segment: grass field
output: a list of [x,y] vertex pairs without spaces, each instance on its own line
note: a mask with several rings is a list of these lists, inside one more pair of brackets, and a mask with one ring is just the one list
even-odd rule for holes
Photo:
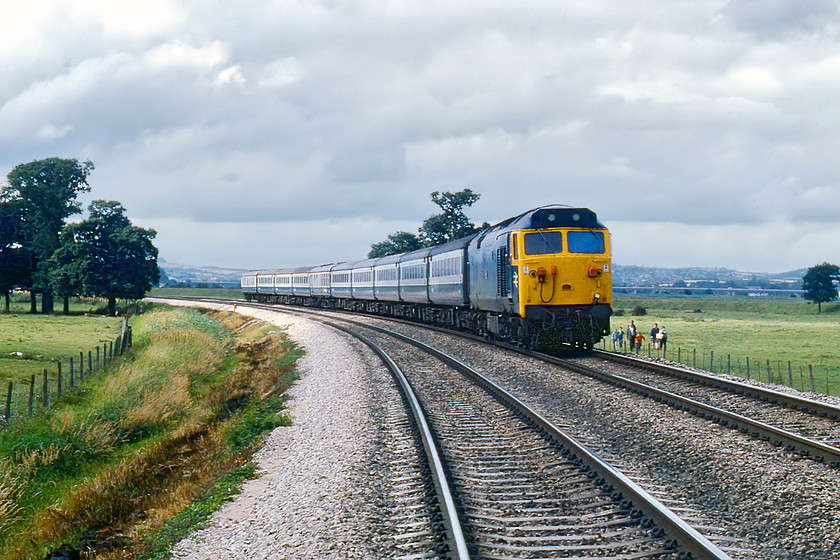
[[[632,318],[647,340],[654,321],[668,330],[668,357],[675,360],[680,347],[683,363],[690,363],[696,353],[698,367],[702,362],[708,370],[710,354],[714,351],[715,371],[725,370],[729,354],[733,373],[745,375],[746,357],[751,359],[751,377],[766,380],[766,361],[770,360],[775,380],[780,370],[783,374],[783,381],[787,382],[787,361],[791,362],[796,388],[800,367],[807,373],[809,365],[813,366],[818,390],[825,393],[825,380],[827,375],[832,394],[840,394],[840,303],[824,304],[819,315],[815,306],[798,299],[770,300],[712,297],[705,298],[645,297],[616,294],[614,308],[619,315],[612,318],[613,328],[620,326],[625,329]],[[646,316],[631,316],[634,307],[645,307]]]
[[154,288],[148,295],[153,297],[156,296],[189,297],[211,297],[233,299],[244,299],[242,291],[238,289],[206,288],[178,288],[166,287],[164,288]]
[[71,316],[29,314],[29,298],[14,298],[10,314],[0,313],[0,382],[19,379],[42,372],[45,368],[55,371],[55,362],[60,360],[66,365],[71,356],[78,357],[80,350],[85,352],[117,338],[122,325],[122,318],[84,314],[98,310],[98,302],[75,300],[71,307]]

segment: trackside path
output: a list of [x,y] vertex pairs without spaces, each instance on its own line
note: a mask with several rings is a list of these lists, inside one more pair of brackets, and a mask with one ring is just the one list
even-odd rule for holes
[[[376,414],[375,407],[364,405],[371,399],[365,373],[368,368],[361,353],[349,340],[320,324],[291,316],[265,311],[237,308],[237,312],[286,328],[289,336],[307,352],[298,362],[299,380],[288,393],[291,398],[288,404],[293,426],[274,429],[255,458],[263,474],[244,485],[242,492],[213,516],[207,528],[199,531],[176,545],[172,558],[183,560],[213,559],[340,558],[376,558],[375,550],[383,548],[376,528],[382,521],[374,503],[376,490],[364,491],[371,486],[370,458],[374,453],[375,434],[368,433],[378,422],[370,417]],[[231,311],[231,306],[202,303],[200,307]]]

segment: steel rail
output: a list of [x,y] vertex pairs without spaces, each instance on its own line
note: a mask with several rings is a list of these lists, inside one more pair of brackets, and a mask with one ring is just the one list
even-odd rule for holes
[[550,363],[569,369],[652,398],[658,401],[663,401],[677,408],[688,411],[698,416],[713,419],[725,426],[731,426],[755,437],[760,436],[780,446],[785,445],[791,449],[795,449],[819,462],[827,462],[836,467],[840,466],[840,449],[743,416],[638,382],[612,373],[600,371],[584,365],[559,359],[549,355],[537,354],[539,358]]
[[[442,457],[421,404],[408,380],[402,370],[384,350],[364,335],[321,316],[311,319],[346,333],[368,346],[382,361],[398,384],[400,391],[408,403],[412,416],[417,427],[426,454],[436,491],[449,546],[449,557],[455,560],[469,560],[470,556],[459,517]],[[221,303],[232,306],[231,301],[217,298],[154,296],[148,300],[182,299],[190,301]],[[277,307],[253,302],[242,302],[241,306],[273,311],[278,311]],[[295,308],[290,312],[311,315],[319,315],[316,311],[305,308]],[[348,319],[338,319],[360,326],[367,326]],[[241,305],[237,300],[236,305]]]
[[737,394],[741,394],[797,410],[804,411],[824,417],[840,418],[840,406],[798,396],[733,380],[731,380],[681,367],[653,362],[639,358],[600,350],[593,350],[593,354],[599,358],[609,361],[633,366],[638,368],[660,373],[718,388]]
[[401,392],[408,402],[416,425],[417,425],[426,454],[439,500],[438,502],[447,532],[450,557],[456,560],[466,560],[470,558],[466,541],[441,455],[438,448],[423,409],[404,373],[388,354],[372,341],[360,333],[327,320],[318,318],[318,322],[342,331],[356,338],[368,346],[385,364],[400,387]]

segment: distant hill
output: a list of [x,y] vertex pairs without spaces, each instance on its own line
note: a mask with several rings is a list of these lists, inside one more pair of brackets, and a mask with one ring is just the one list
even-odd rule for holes
[[178,264],[159,261],[159,266],[161,270],[161,286],[213,287],[238,287],[240,283],[240,277],[248,270],[219,267],[206,267]]
[[[764,273],[744,272],[723,268],[663,268],[613,264],[613,284],[616,289],[642,289],[646,291],[667,290],[724,290],[733,289],[749,291],[764,290],[782,290],[786,292],[799,292],[806,268],[782,273]],[[160,261],[159,265],[162,272],[161,285],[203,287],[201,286],[224,287],[237,287],[241,276],[248,270],[219,267],[207,267],[177,264]]]
[[692,292],[699,293],[703,291],[714,293],[720,292],[729,293],[745,293],[749,295],[801,295],[802,278],[808,269],[802,269],[781,273],[767,273],[745,272],[722,268],[664,268],[632,266],[613,264],[613,286],[619,292],[625,289],[629,291]]

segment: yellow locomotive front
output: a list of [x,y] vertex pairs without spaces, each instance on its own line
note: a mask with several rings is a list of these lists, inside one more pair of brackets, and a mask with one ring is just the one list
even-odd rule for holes
[[472,241],[469,248],[470,272],[470,297],[473,307],[486,311],[486,331],[493,336],[535,348],[553,350],[571,347],[590,348],[609,332],[612,297],[610,244],[609,231],[598,222],[595,213],[588,209],[550,206],[532,210],[485,230]]
[[612,304],[611,264],[608,233],[606,229],[555,228],[524,230],[513,232],[511,238],[512,255],[511,264],[514,271],[514,285],[518,285],[518,314],[522,317],[529,316],[529,308],[538,307],[608,305]]
[[610,332],[609,318],[612,313],[612,290],[610,240],[608,230],[598,223],[594,213],[586,209],[549,208],[535,211],[528,228],[511,232],[511,266],[516,294],[514,298],[517,314],[523,318],[536,339],[536,346],[549,349],[567,346],[589,348]]

